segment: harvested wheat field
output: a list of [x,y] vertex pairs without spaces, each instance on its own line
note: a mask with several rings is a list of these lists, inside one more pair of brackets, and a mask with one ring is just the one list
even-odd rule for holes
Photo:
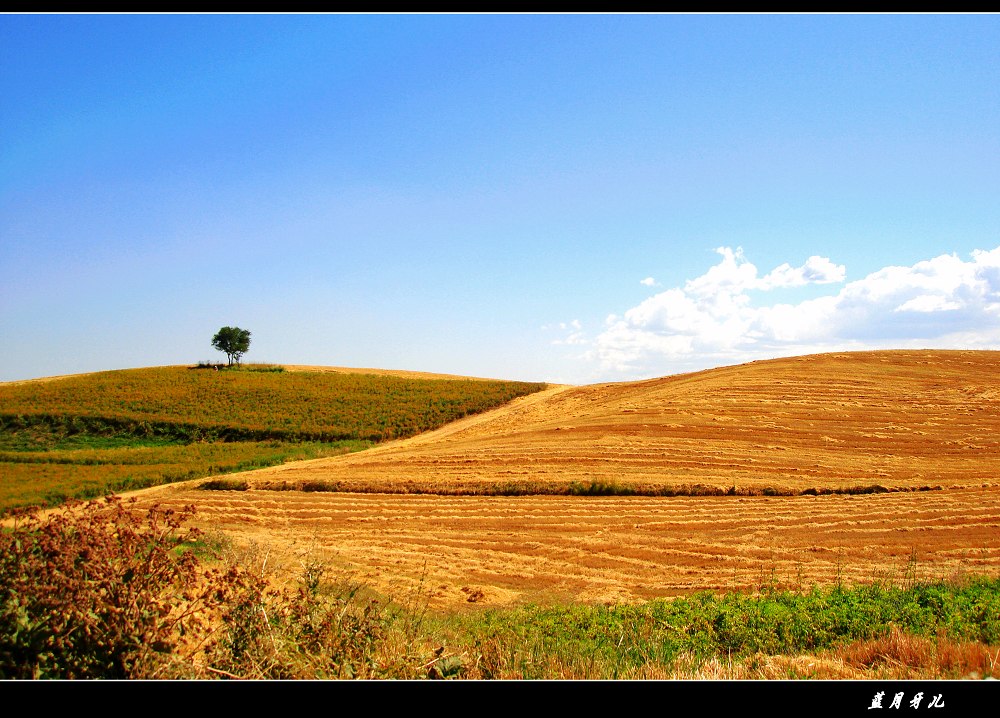
[[230,476],[242,490],[206,491],[195,482],[139,492],[144,501],[197,505],[199,523],[271,552],[274,561],[291,570],[309,553],[391,594],[418,588],[444,606],[560,600],[631,602],[704,590],[720,591],[949,577],[969,573],[1000,576],[1000,351],[884,351],[817,355],[767,361],[639,382],[555,387],[423,435],[346,456],[297,463]]

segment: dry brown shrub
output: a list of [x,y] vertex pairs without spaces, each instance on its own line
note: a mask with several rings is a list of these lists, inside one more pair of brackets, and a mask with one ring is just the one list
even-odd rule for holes
[[974,678],[996,675],[1000,660],[1000,649],[980,643],[956,640],[940,634],[934,639],[913,635],[893,626],[884,636],[874,639],[854,642],[832,653],[848,664],[879,677],[906,678]]
[[358,585],[324,581],[325,566],[317,561],[307,561],[297,582],[273,581],[266,571],[267,559],[250,550],[236,561],[232,547],[225,547],[229,560],[202,564],[194,549],[220,557],[199,530],[181,527],[195,509],[176,511],[155,507],[138,512],[116,496],[69,507],[41,517],[36,513],[21,515],[10,529],[0,531],[0,679],[177,678],[252,678],[279,679],[409,677],[419,676],[426,659],[415,644],[418,613],[399,613]]
[[181,647],[181,638],[197,635],[207,629],[205,621],[214,602],[223,597],[223,587],[198,570],[198,562],[192,551],[176,551],[182,544],[195,541],[200,533],[195,529],[181,530],[181,524],[194,508],[179,511],[154,507],[143,513],[133,511],[118,497],[71,506],[42,518],[33,512],[20,516],[9,530],[0,531],[0,678],[127,678],[148,674],[161,658]]

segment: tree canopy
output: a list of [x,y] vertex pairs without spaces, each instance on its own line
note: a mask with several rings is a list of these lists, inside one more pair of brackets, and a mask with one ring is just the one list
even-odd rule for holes
[[219,330],[212,339],[212,344],[215,349],[224,352],[227,356],[229,365],[239,364],[241,358],[249,349],[251,332],[237,327],[226,326]]

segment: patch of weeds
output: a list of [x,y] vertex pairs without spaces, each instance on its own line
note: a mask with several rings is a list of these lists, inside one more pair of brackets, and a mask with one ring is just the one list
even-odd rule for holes
[[11,530],[0,532],[0,678],[126,678],[144,675],[177,647],[180,636],[204,628],[200,614],[222,590],[221,586],[207,586],[200,580],[197,559],[192,551],[175,551],[182,543],[197,540],[197,530],[181,530],[181,523],[194,509],[179,512],[154,508],[143,514],[130,510],[119,498],[111,498],[58,512],[43,520],[33,513],[20,516]]
[[210,562],[224,560],[233,553],[233,541],[228,535],[215,529],[211,529],[201,533],[196,537],[181,542],[173,551],[178,555],[187,551],[191,551],[199,561]]
[[339,489],[339,483],[319,480],[311,480],[302,482],[298,489],[304,492],[337,492]]
[[250,489],[250,484],[246,481],[241,479],[227,478],[218,478],[205,481],[199,484],[197,488],[202,490],[215,491],[246,491]]
[[636,494],[636,489],[630,486],[619,484],[613,481],[593,480],[586,484],[579,482],[572,482],[567,490],[570,495],[581,496],[631,496]]
[[[905,589],[873,585],[827,590],[789,591],[769,590],[759,595],[732,593],[719,596],[706,592],[633,606],[528,606],[464,614],[457,617],[455,631],[473,659],[467,677],[516,679],[561,677],[583,679],[629,678],[654,674],[679,677],[713,664],[726,664],[745,674],[760,671],[767,656],[817,655],[851,645],[844,653],[857,662],[883,644],[897,647],[887,654],[886,663],[902,660],[904,653],[898,646],[921,645],[922,676],[947,677],[960,670],[995,673],[997,631],[1000,626],[1000,580],[982,579],[964,584],[946,583],[926,584]],[[935,663],[928,663],[928,645],[937,645]]]
[[44,518],[33,512],[20,513],[9,530],[0,531],[0,679],[239,678],[289,679],[426,677],[429,654],[421,651],[423,614],[419,608],[396,608],[355,582],[328,581],[324,564],[309,560],[294,587],[272,581],[265,571],[268,555],[258,550],[236,551],[224,536],[181,527],[195,509],[136,511],[113,495],[101,501],[71,505]]
[[283,373],[287,370],[281,365],[258,363],[250,363],[248,364],[236,364],[224,367],[224,371],[241,372],[266,373]]

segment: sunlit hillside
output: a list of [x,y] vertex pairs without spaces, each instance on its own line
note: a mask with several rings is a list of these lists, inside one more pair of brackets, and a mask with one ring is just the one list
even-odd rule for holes
[[555,388],[525,398],[497,412],[485,414],[410,441],[343,458],[259,474],[259,479],[338,481],[344,489],[397,490],[408,485],[424,490],[475,492],[519,484],[542,491],[572,484],[614,484],[649,491],[670,489],[735,493],[834,491],[871,487],[915,489],[997,483],[1000,460],[1000,352],[948,351],[885,351],[817,355],[766,361],[644,381]]
[[224,477],[213,490],[201,481],[152,491],[143,500],[198,505],[199,521],[249,544],[269,547],[274,565],[298,566],[307,550],[388,593],[432,587],[433,599],[449,605],[516,603],[537,600],[631,602],[698,591],[752,590],[769,584],[791,587],[981,574],[1000,576],[1000,352],[919,351],[833,354],[774,360],[640,382],[550,388],[424,434],[344,456],[307,461]]

